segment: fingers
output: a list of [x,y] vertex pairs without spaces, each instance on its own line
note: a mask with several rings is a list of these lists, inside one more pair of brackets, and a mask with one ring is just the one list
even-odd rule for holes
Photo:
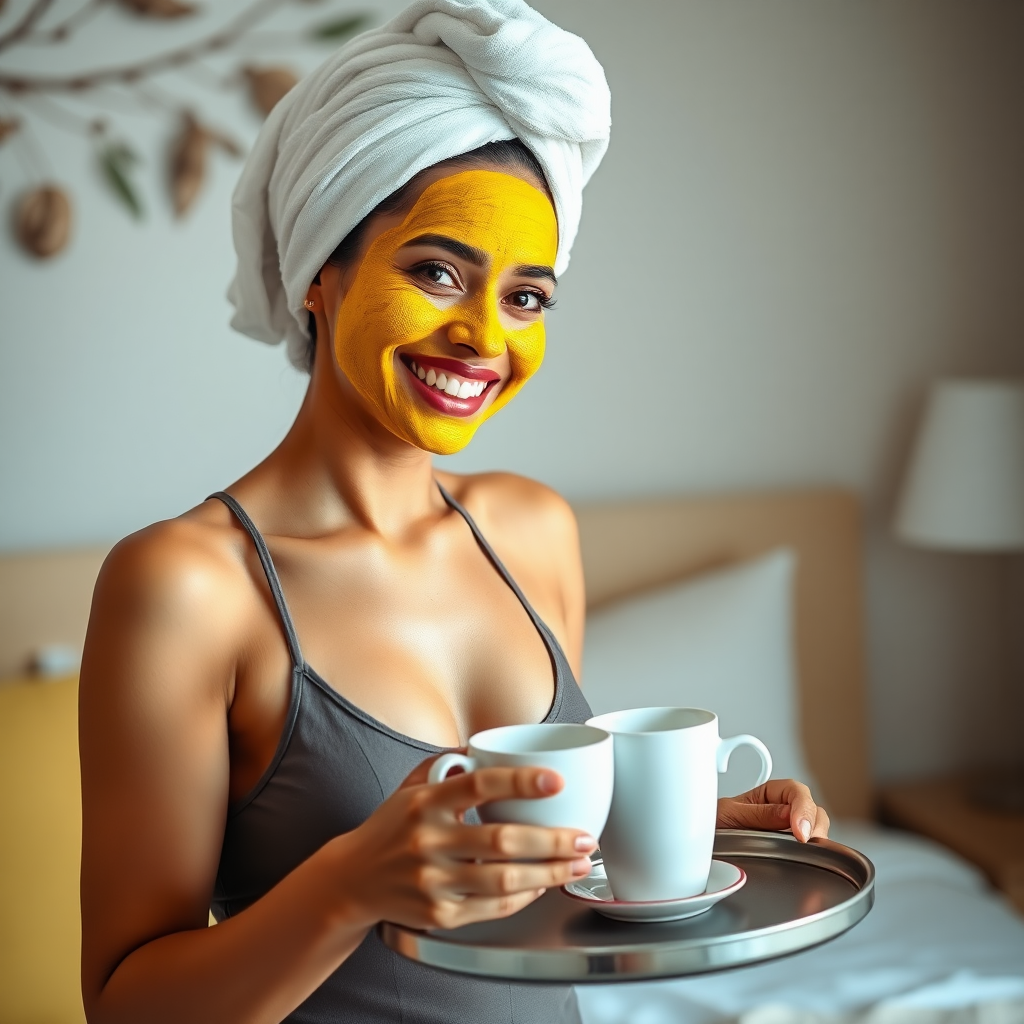
[[596,840],[584,832],[562,828],[558,829],[516,824],[491,824],[478,826],[463,826],[446,832],[446,840],[443,852],[454,859],[484,861],[498,861],[521,860],[543,861],[556,860],[571,861],[594,851],[597,846]]
[[428,792],[421,798],[435,808],[458,813],[491,801],[511,799],[538,799],[550,796],[560,791],[564,784],[560,774],[547,769],[532,767],[512,768],[493,767],[483,768],[447,779],[443,782],[426,788]]
[[[448,857],[433,858],[418,865],[412,874],[415,911],[412,916],[401,918],[416,927],[453,928],[472,922],[508,916],[530,903],[548,889],[586,876],[592,868],[590,858],[576,853],[572,859],[524,862],[459,860]],[[487,827],[467,826],[466,831],[483,832]]]
[[790,810],[790,828],[795,837],[805,842],[811,837],[816,817],[816,805],[807,786],[791,780],[786,780],[783,796],[789,804]]
[[826,811],[821,806],[816,806],[816,815],[810,836],[810,838],[827,838],[830,825],[830,820]]
[[750,829],[766,831],[781,831],[790,827],[790,808],[788,804],[771,803],[755,804],[745,802],[740,798],[719,800],[717,827],[728,829]]
[[799,781],[791,779],[772,779],[762,785],[742,794],[734,799],[751,803],[773,803],[790,805],[799,796],[804,796],[810,801],[811,797],[809,788]]
[[560,886],[570,881],[586,876],[593,868],[588,857],[581,857],[573,861],[558,861],[539,863],[500,863],[466,864],[460,866],[457,881],[453,881],[452,891],[471,897],[512,896]]
[[587,875],[592,867],[587,854],[597,848],[596,839],[576,829],[553,829],[517,824],[463,825],[462,816],[470,808],[497,800],[546,798],[562,789],[563,779],[555,772],[538,768],[487,768],[449,778],[438,784],[423,784],[431,765],[428,760],[414,771],[395,795],[387,800],[369,821],[382,821],[388,835],[377,851],[389,864],[393,885],[383,895],[394,904],[379,916],[418,927],[451,928],[467,923],[511,915],[538,897],[546,889]]
[[[824,809],[816,804],[807,786],[795,780],[772,780],[744,794],[732,801],[720,801],[719,816],[721,822],[723,814],[731,819],[749,822],[744,825],[723,825],[719,827],[739,827],[781,829],[789,828],[798,840],[805,842],[814,837],[827,837],[830,821]],[[758,816],[757,809],[765,809],[773,806],[775,811]],[[760,817],[766,824],[749,824]],[[723,809],[722,804],[730,805]]]
[[807,786],[794,780],[782,780],[782,797],[789,805],[790,830],[798,840],[806,842],[813,837],[827,837],[829,822],[827,813],[816,804]]
[[545,890],[538,889],[515,894],[492,897],[468,897],[458,903],[451,906],[451,921],[439,926],[450,928],[472,923],[508,917],[516,913],[543,895]]

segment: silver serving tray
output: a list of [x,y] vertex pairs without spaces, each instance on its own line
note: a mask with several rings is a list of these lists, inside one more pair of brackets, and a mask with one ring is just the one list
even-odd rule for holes
[[864,855],[830,840],[814,839],[803,845],[787,834],[725,830],[716,833],[715,856],[741,866],[749,877],[745,886],[701,916],[682,921],[661,923],[627,923],[610,920],[567,897],[560,889],[552,890],[513,917],[449,930],[419,931],[384,922],[379,929],[384,944],[419,963],[460,973],[534,982],[608,982],[693,975],[758,963],[811,948],[842,934],[868,914],[874,899],[874,867]]

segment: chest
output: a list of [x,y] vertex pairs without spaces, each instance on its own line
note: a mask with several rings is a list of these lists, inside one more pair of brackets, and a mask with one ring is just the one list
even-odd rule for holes
[[460,746],[474,731],[509,722],[542,720],[552,701],[554,686],[553,666],[549,649],[521,601],[480,549],[461,544],[441,558],[382,558],[370,552],[340,559],[333,572],[321,572],[307,582],[294,602],[293,613],[308,663],[345,698],[399,732],[441,746]]
[[[509,723],[542,721],[551,706],[555,690],[555,670],[550,649],[518,596],[474,538],[453,530],[403,551],[385,550],[374,544],[344,543],[332,547],[286,546],[272,551],[305,661],[325,682],[359,709],[398,732],[437,746],[460,746],[475,731]],[[254,623],[253,653],[240,668],[232,714],[232,789],[237,796],[272,757],[288,709],[289,660],[277,611],[267,593]],[[558,617],[557,602],[524,568],[525,584],[540,616]]]

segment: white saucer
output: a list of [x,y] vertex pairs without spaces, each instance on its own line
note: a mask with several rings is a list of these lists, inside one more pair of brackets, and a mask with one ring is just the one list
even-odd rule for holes
[[569,897],[586,904],[606,917],[622,921],[662,922],[679,920],[700,915],[719,902],[742,888],[748,878],[741,868],[724,861],[712,860],[707,888],[703,893],[690,897],[668,900],[640,902],[614,900],[603,864],[598,863],[586,878],[565,884],[562,888]]

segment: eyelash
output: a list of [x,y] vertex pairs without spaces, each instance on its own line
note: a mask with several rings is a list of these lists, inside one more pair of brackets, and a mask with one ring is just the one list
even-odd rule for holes
[[539,290],[519,288],[512,294],[523,293],[530,294],[536,297],[541,308],[545,310],[550,310],[554,308],[556,304],[556,300],[552,297],[547,296],[545,293]]
[[[443,262],[435,260],[428,260],[416,265],[412,269],[413,273],[421,274],[430,269],[438,269],[449,275],[453,280],[458,280],[458,275],[454,268]],[[556,304],[556,300],[539,289],[520,288],[511,294],[524,293],[533,295],[537,298],[539,306],[544,310],[552,310]]]
[[454,280],[458,282],[459,276],[455,269],[449,265],[440,261],[432,260],[428,260],[416,265],[411,269],[414,274],[424,274],[425,271],[432,269],[437,269],[442,271]]

